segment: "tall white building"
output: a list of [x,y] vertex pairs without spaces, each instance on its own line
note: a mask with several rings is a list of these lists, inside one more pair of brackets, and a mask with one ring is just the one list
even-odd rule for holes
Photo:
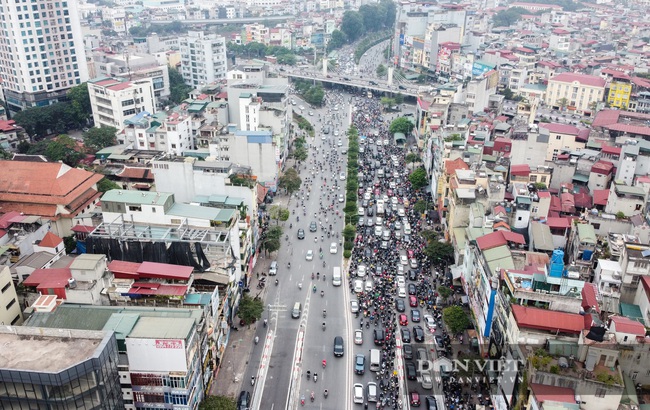
[[100,78],[88,81],[88,88],[95,127],[110,126],[120,129],[124,128],[125,120],[142,111],[146,111],[150,113],[155,113],[156,109],[155,98],[153,86],[153,80],[149,78],[132,81],[113,78]]
[[134,148],[142,150],[150,150],[163,151],[170,154],[182,156],[184,152],[189,150],[194,149],[194,134],[191,127],[191,118],[187,113],[179,112],[161,112],[151,115],[147,111],[142,111],[134,116],[125,120],[123,132],[118,135],[118,143],[123,144],[132,144]]
[[208,34],[198,31],[189,31],[187,37],[180,40],[181,64],[181,73],[186,83],[187,84],[197,88],[203,85],[212,83],[218,80],[226,78],[227,67],[226,46],[225,37],[214,34]]
[[35,2],[19,2],[7,0],[0,0],[0,76],[2,80],[5,96],[10,109],[16,111],[35,106],[45,106],[57,101],[66,94],[67,90],[88,80],[88,74],[80,24],[76,1],[46,0]]

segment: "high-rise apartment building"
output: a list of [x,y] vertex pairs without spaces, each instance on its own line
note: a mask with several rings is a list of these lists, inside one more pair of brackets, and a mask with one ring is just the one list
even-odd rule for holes
[[181,72],[186,84],[196,87],[212,83],[218,80],[226,78],[227,67],[226,48],[226,41],[224,37],[213,34],[208,34],[198,31],[189,31],[188,36],[180,40],[181,64]]
[[10,109],[16,111],[35,106],[45,106],[55,102],[64,97],[68,89],[89,80],[81,30],[76,1],[54,0],[44,0],[36,2],[0,0],[0,74],[6,100]]

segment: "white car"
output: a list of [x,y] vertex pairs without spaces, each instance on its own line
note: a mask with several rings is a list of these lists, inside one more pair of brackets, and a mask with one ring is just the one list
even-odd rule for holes
[[384,145],[387,145],[385,146],[389,145],[389,139],[384,139],[383,141]]
[[306,254],[306,260],[308,261],[312,261],[313,259],[313,252],[312,250],[308,250]]
[[402,275],[402,277],[405,273],[405,269],[403,265],[398,265],[397,270],[397,275]]
[[371,198],[371,193],[369,192],[365,192],[364,195],[364,200],[368,200],[368,202]]
[[388,195],[387,194],[383,194],[382,199],[385,202],[383,203],[388,203],[389,199]]
[[381,226],[375,226],[375,228],[374,232],[375,236],[381,236],[383,231]]
[[402,229],[402,225],[400,221],[395,221],[394,226],[395,230],[400,230]]
[[354,289],[355,293],[359,293],[363,292],[363,281],[359,279],[358,279],[354,281]]
[[354,396],[353,394],[353,402],[356,404],[363,404],[364,402],[364,388],[362,384],[358,383],[357,383],[353,385]]
[[342,141],[340,138],[337,143],[337,146],[340,147],[343,145]]
[[382,145],[382,141],[381,139],[377,139],[376,144],[377,146],[381,146]]
[[351,308],[351,312],[354,313],[358,313],[359,311],[359,305],[357,300],[351,300],[350,302]]
[[396,183],[394,181],[390,181],[389,184],[389,188],[392,189],[396,189]]
[[338,136],[339,135],[339,131],[337,130],[335,130],[334,133],[335,136]]
[[325,134],[322,134],[321,139],[323,141],[327,140],[326,139],[326,138]]
[[364,288],[366,292],[371,292],[373,289],[373,285],[374,285],[372,281],[370,280],[366,280]]
[[400,217],[404,217],[405,215],[405,213],[404,208],[398,208],[398,216]]
[[437,328],[437,325],[435,321],[431,315],[424,315],[424,321],[425,325],[430,332],[434,332]]
[[381,226],[383,225],[383,221],[382,217],[377,217],[375,221],[375,225],[377,226]]
[[398,202],[398,201],[397,197],[392,197],[391,199],[391,203],[393,206],[397,206]]
[[363,343],[363,330],[361,329],[356,329],[354,333],[354,343],[358,345],[364,344]]
[[397,275],[396,280],[398,287],[405,287],[405,280],[404,276],[398,276]]
[[332,242],[330,246],[330,253],[332,254],[336,254],[337,252],[337,244],[334,242]]
[[344,202],[344,196],[343,194],[339,194],[338,198],[338,202],[340,202],[340,203]]
[[358,216],[364,216],[365,214],[365,209],[363,207],[359,207],[358,210]]
[[366,276],[367,270],[366,266],[362,264],[357,266],[357,277],[362,278]]
[[301,106],[298,107],[301,111],[305,109],[305,107],[301,105]]
[[398,290],[398,297],[401,298],[406,298],[406,294],[407,294],[405,287],[399,287]]
[[417,269],[418,267],[418,263],[416,259],[414,258],[413,258],[409,260],[409,264],[412,269]]
[[431,390],[433,386],[433,383],[432,378],[429,372],[428,371],[426,372],[422,372],[421,383],[423,389],[427,390]]
[[342,180],[345,180],[346,178],[345,173],[341,173],[339,177],[341,181]]
[[308,115],[313,116],[314,115],[313,111],[309,111],[308,114]]
[[406,255],[402,254],[401,256],[400,254],[400,263],[405,266],[408,265],[408,259]]

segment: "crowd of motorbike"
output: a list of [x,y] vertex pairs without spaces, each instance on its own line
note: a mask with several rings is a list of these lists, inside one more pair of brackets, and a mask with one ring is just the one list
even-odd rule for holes
[[[395,143],[388,129],[390,123],[383,118],[380,103],[375,99],[356,96],[352,121],[360,136],[359,173],[359,195],[360,217],[349,269],[349,290],[356,294],[359,308],[356,314],[361,328],[372,328],[373,342],[382,348],[382,369],[377,375],[380,392],[376,408],[402,408],[401,398],[405,393],[412,406],[419,406],[426,394],[431,401],[433,392],[413,388],[401,393],[398,381],[396,354],[398,332],[403,346],[410,343],[411,332],[399,316],[397,299],[408,300],[410,307],[431,317],[432,321],[424,323],[418,314],[418,321],[412,323],[415,343],[424,343],[424,331],[435,334],[436,355],[452,355],[452,338],[462,343],[462,335],[449,335],[442,322],[442,307],[438,292],[438,286],[452,287],[451,278],[445,273],[449,271],[442,261],[431,261],[424,252],[427,242],[420,234],[426,221],[414,209],[414,204],[420,200],[431,201],[423,191],[412,189],[404,159],[408,149]],[[454,410],[475,409],[475,400],[466,393],[463,385],[452,377],[444,377],[441,388],[447,407]],[[378,200],[382,202],[381,211],[377,205]],[[489,404],[480,395],[482,404]],[[400,311],[406,310],[403,303]],[[405,354],[406,359],[414,359]],[[377,218],[383,218],[379,224]]]

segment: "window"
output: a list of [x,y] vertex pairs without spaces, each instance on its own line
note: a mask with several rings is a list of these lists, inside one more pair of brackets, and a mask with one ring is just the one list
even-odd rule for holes
[[605,397],[606,393],[606,389],[601,388],[597,388],[595,394],[595,396],[601,398]]
[[3,286],[0,292],[3,293],[9,289],[11,285],[11,282],[9,282],[4,286]]
[[128,207],[129,211],[136,212],[141,212],[142,210],[141,206],[139,205],[135,206],[130,206]]
[[561,140],[561,136],[560,135],[556,135],[556,140]]
[[6,310],[8,310],[16,303],[16,299],[14,298],[13,298],[10,303],[9,302],[6,306]]

